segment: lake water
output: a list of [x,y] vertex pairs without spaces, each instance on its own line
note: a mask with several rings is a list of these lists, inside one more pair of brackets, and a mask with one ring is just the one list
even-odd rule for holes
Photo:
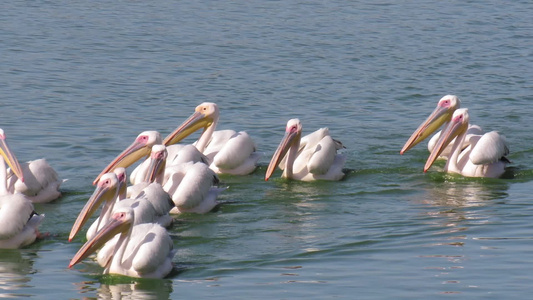
[[[531,297],[533,274],[532,138],[533,111],[533,4],[529,1],[268,1],[8,1],[0,5],[0,58],[1,124],[19,161],[45,157],[65,181],[62,199],[35,207],[47,216],[40,229],[51,236],[22,250],[0,250],[0,297],[24,297],[40,299],[163,299],[202,298],[231,299],[328,299],[332,298],[353,299],[525,299]],[[191,114],[195,106],[204,101],[216,102],[221,110],[220,129],[247,130],[264,154],[259,170],[248,176],[221,176],[228,189],[219,198],[230,203],[207,215],[179,215],[170,231],[176,250],[176,272],[163,280],[140,280],[119,276],[102,276],[102,268],[89,258],[70,270],[66,265],[84,241],[81,237],[68,244],[67,237],[76,216],[93,190],[92,179],[143,130],[158,130],[165,136]],[[508,179],[472,179],[442,174],[442,162],[424,174],[422,170],[428,153],[422,144],[402,156],[398,152],[412,132],[445,94],[459,94],[474,124],[503,133],[509,142],[513,168]],[[303,183],[281,180],[279,169],[268,183],[263,180],[267,165],[284,132],[288,118],[301,118],[304,134],[326,126],[346,147],[348,173],[344,181]]]

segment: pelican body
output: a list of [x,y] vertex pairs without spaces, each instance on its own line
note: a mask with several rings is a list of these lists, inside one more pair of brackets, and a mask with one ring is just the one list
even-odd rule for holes
[[210,168],[218,174],[247,175],[254,171],[261,154],[256,151],[256,145],[248,134],[244,131],[238,132],[231,130],[227,130],[215,131],[217,125],[219,120],[219,111],[218,107],[215,103],[205,102],[196,107],[194,113],[175,130],[162,141],[165,146],[176,144],[199,129],[203,129],[201,136],[194,144],[198,150],[206,156],[209,160]]
[[323,128],[301,138],[302,126],[299,119],[290,119],[287,124],[285,134],[282,140],[274,154],[268,166],[265,176],[265,180],[269,179],[277,166],[283,169],[282,177],[292,179],[304,181],[323,180],[341,180],[345,175],[342,170],[346,159],[345,155],[336,152],[343,147],[341,143],[330,137],[328,128]]
[[9,192],[7,188],[7,172],[5,164],[9,165],[11,169],[20,180],[24,181],[22,169],[18,161],[8,146],[5,137],[4,131],[0,128],[0,249],[14,249],[26,246],[34,242],[39,235],[38,228],[44,218],[44,215],[35,214],[31,200],[23,194]]
[[[173,267],[172,262],[175,251],[173,248],[173,243],[166,229],[158,224],[152,223],[146,223],[134,225],[135,213],[131,207],[123,207],[116,210],[102,229],[98,231],[94,237],[89,240],[82,246],[69,263],[70,268],[84,259],[97,250],[103,247],[108,249],[102,249],[100,253],[105,253],[109,255],[103,256],[98,255],[98,263],[104,268],[104,274],[116,274],[141,278],[162,278],[169,274]],[[105,243],[112,240],[110,244]]]
[[499,178],[504,172],[508,161],[504,156],[510,154],[505,137],[495,131],[489,132],[483,135],[476,135],[469,137],[469,145],[466,149],[462,150],[462,146],[467,136],[467,130],[469,123],[469,115],[467,109],[457,109],[454,113],[450,122],[441,134],[424,167],[424,173],[428,170],[440,154],[448,145],[452,144],[451,154],[444,168],[444,172],[460,174],[467,177],[484,177]]
[[21,164],[21,168],[24,176],[24,181],[20,180],[17,176],[12,176],[12,171],[8,176],[8,189],[14,192],[25,194],[34,203],[47,203],[61,197],[60,186],[63,181],[59,177],[57,173],[49,164],[46,159],[42,158]]

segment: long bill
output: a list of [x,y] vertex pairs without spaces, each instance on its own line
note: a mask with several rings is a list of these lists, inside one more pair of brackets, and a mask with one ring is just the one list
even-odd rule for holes
[[125,213],[121,212],[113,215],[109,222],[100,230],[99,230],[95,236],[84,244],[75,255],[71,260],[69,264],[69,268],[70,268],[81,261],[86,258],[104,245],[108,241],[113,238],[116,234],[121,233],[128,233],[132,225],[131,220],[123,217]]
[[167,146],[175,144],[179,142],[185,138],[198,130],[202,128],[205,130],[213,123],[213,119],[202,113],[196,110],[192,115],[177,128],[164,139],[163,145]]
[[284,136],[274,154],[268,166],[265,176],[265,181],[268,181],[274,171],[293,144],[298,134],[297,132],[292,132],[286,131]]
[[[73,226],[69,235],[69,243],[89,219],[95,212],[101,204],[105,202],[106,204],[112,201],[114,201],[117,195],[117,191],[116,187],[109,187],[99,182],[95,190],[79,214]],[[103,210],[100,215],[101,217],[106,213]],[[108,208],[109,204],[104,207]]]
[[445,123],[450,120],[453,113],[453,111],[445,107],[437,106],[427,119],[418,127],[405,144],[400,152],[403,155],[407,151],[425,139],[439,128]]
[[460,121],[452,120],[448,125],[443,131],[440,136],[424,167],[424,173],[430,168],[437,158],[444,150],[453,140],[455,138],[461,134],[466,132],[468,127],[468,123],[464,123]]
[[119,167],[127,168],[136,162],[143,157],[149,155],[150,151],[150,147],[147,147],[147,145],[137,140],[136,140],[120,154],[107,166],[103,170],[92,183],[95,185],[105,173],[108,173]]
[[5,141],[5,136],[2,132],[2,134],[0,134],[0,155],[2,155],[5,161],[11,169],[16,176],[23,182],[24,182],[23,174],[22,169],[17,159],[14,154],[9,147],[6,140]]

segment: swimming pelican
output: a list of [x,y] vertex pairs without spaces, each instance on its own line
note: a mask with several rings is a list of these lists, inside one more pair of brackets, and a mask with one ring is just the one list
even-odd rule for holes
[[[347,156],[336,152],[343,147],[341,143],[331,138],[328,128],[322,128],[302,138],[301,139],[302,126],[299,119],[292,119],[287,122],[285,135],[272,158],[265,174],[265,180],[268,180],[278,165],[284,170],[282,177],[303,181],[324,180],[340,180],[345,176],[342,170]],[[283,165],[282,159],[287,155]]]
[[244,131],[238,132],[231,130],[225,130],[215,131],[217,125],[219,120],[219,111],[218,106],[214,103],[204,102],[196,107],[194,113],[183,123],[163,140],[163,144],[167,146],[175,144],[199,129],[204,128],[200,137],[194,144],[199,151],[206,155],[209,160],[211,169],[220,174],[246,175],[254,171],[261,154],[256,151],[256,145],[248,134]]
[[217,174],[204,163],[200,161],[196,162],[192,161],[183,162],[166,167],[166,150],[164,145],[155,145],[152,149],[152,153],[149,160],[149,166],[145,175],[145,180],[153,181],[152,180],[163,185],[163,190],[167,192],[175,206],[169,213],[176,213],[189,212],[202,214],[209,212],[219,204],[216,199],[219,193],[226,189],[215,186],[219,181]]
[[78,216],[71,230],[69,237],[69,242],[75,236],[100,205],[102,207],[100,215],[93,223],[88,230],[86,235],[88,239],[94,236],[108,219],[117,206],[128,206],[133,208],[136,212],[136,224],[141,223],[156,222],[166,227],[171,225],[173,220],[168,213],[174,205],[169,196],[163,189],[160,184],[152,183],[154,184],[146,183],[134,198],[126,198],[126,172],[123,167],[119,167],[112,172],[102,175],[93,193]]
[[[453,95],[446,95],[439,100],[437,106],[427,119],[423,122],[411,136],[405,144],[399,154],[403,154],[419,143],[442,126],[449,123],[454,112],[460,108],[461,102],[457,96]],[[483,133],[480,127],[476,125],[469,125],[467,133],[469,135],[478,135]],[[441,133],[440,131],[431,138],[428,144],[428,149],[431,153]],[[439,158],[447,159],[451,152],[451,145],[443,150]],[[462,146],[462,149],[466,148],[469,144],[469,139],[467,138]]]
[[38,227],[44,218],[44,215],[35,214],[32,202],[24,195],[20,193],[10,193],[7,188],[7,172],[5,164],[9,165],[18,178],[24,179],[21,167],[18,161],[9,148],[5,139],[4,131],[0,128],[0,249],[14,249],[26,246],[34,242],[39,235]]
[[452,143],[452,139],[456,138],[452,145],[451,155],[448,160],[443,171],[450,173],[457,173],[467,177],[488,177],[495,178],[499,177],[504,173],[506,164],[510,162],[505,157],[509,152],[505,137],[494,131],[487,133],[482,136],[478,135],[470,137],[469,146],[464,150],[461,149],[467,134],[466,133],[469,122],[469,115],[467,109],[457,109],[453,115],[451,121],[443,131],[428,159],[424,168],[424,173],[428,170],[446,146]]
[[21,180],[11,172],[8,176],[9,177],[8,184],[10,190],[24,194],[34,203],[46,203],[55,200],[61,196],[59,189],[63,180],[59,179],[57,172],[51,167],[45,158],[34,160],[21,164],[22,172],[23,170],[24,181]]
[[173,243],[166,229],[158,224],[152,223],[146,223],[134,225],[135,213],[131,207],[122,207],[115,211],[109,220],[105,225],[93,238],[89,240],[82,246],[69,263],[69,268],[78,263],[103,246],[107,242],[115,237],[115,235],[120,234],[118,238],[111,244],[112,252],[108,250],[102,252],[113,254],[104,257],[98,256],[98,262],[104,269],[104,274],[118,274],[132,277],[147,278],[162,278],[169,274],[173,267],[172,262],[175,251],[173,248]]

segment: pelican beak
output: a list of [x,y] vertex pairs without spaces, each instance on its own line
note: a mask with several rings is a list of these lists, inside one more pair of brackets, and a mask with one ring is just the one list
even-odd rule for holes
[[176,129],[165,138],[163,142],[163,145],[167,146],[175,144],[179,142],[185,138],[198,130],[202,128],[205,130],[214,122],[213,118],[203,113],[198,110],[196,110],[193,114]]
[[2,155],[5,161],[11,169],[16,176],[23,182],[24,182],[23,174],[22,169],[17,159],[14,154],[10,149],[5,138],[5,137],[4,133],[0,134],[0,155]]
[[[87,202],[78,216],[71,230],[68,241],[70,242],[88,220],[91,217],[101,204],[105,202],[106,204],[111,202],[115,199],[117,195],[117,191],[116,187],[111,187],[106,184],[105,180],[101,180],[104,182],[99,182],[95,190]],[[108,209],[108,205],[107,205],[101,210]],[[101,216],[106,212],[102,211]]]
[[136,162],[143,157],[149,155],[151,150],[146,144],[140,141],[136,140],[120,154],[107,166],[103,170],[93,182],[93,186],[99,181],[103,174],[111,172],[118,167],[122,167],[126,168],[130,166]]
[[450,120],[454,110],[447,107],[437,106],[431,114],[417,129],[411,136],[406,143],[400,152],[402,155],[407,151],[429,136],[449,120]]
[[455,138],[466,131],[468,127],[468,122],[463,122],[463,118],[456,118],[451,121],[441,134],[424,167],[424,173],[428,170],[438,157],[443,151],[453,140]]
[[128,233],[132,225],[131,219],[127,219],[124,212],[118,212],[113,215],[108,223],[100,230],[99,230],[95,236],[84,244],[75,255],[71,260],[69,264],[69,268],[70,268],[81,261],[86,258],[104,245],[108,241],[113,238],[116,234],[121,233]]
[[290,148],[301,134],[301,132],[295,131],[286,131],[284,136],[274,154],[268,166],[265,176],[265,182],[270,178],[274,171],[281,161],[285,156]]
[[158,176],[159,176],[164,172],[166,163],[166,156],[164,152],[165,151],[159,151],[155,152],[152,152],[150,158],[148,169],[145,175],[144,182],[154,182]]

